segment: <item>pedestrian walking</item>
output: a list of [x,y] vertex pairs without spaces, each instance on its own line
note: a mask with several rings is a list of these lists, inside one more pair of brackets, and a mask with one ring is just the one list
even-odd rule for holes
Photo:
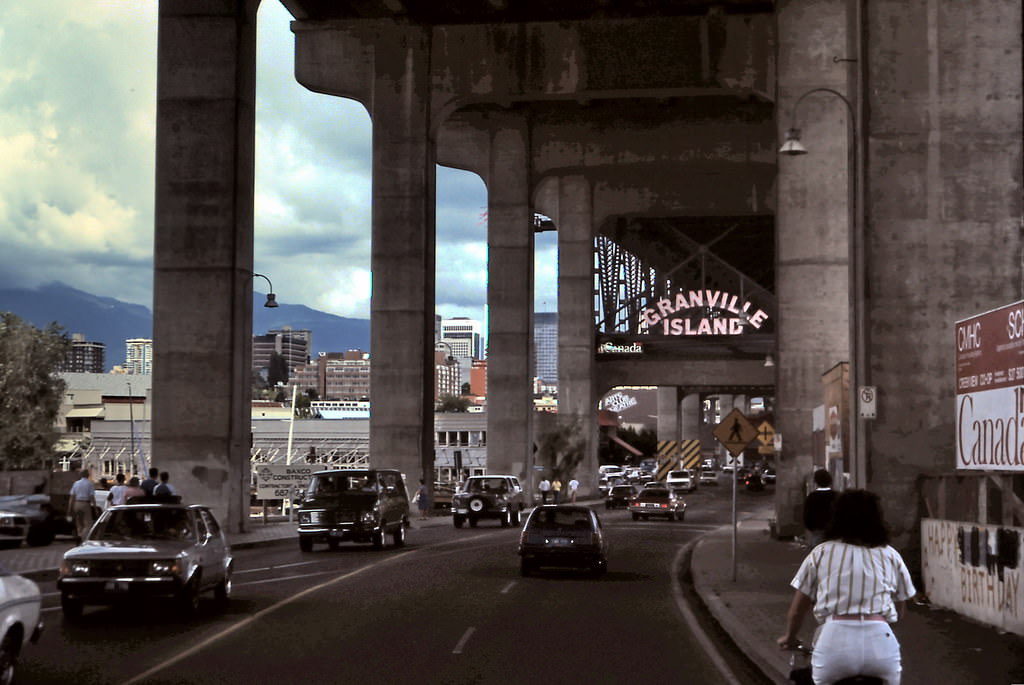
[[420,485],[416,496],[416,500],[420,515],[418,519],[423,520],[428,519],[429,506],[429,494],[424,479],[420,479]]
[[832,477],[826,469],[819,469],[814,472],[813,477],[816,489],[807,495],[805,499],[803,515],[804,526],[807,531],[807,544],[811,549],[823,540],[824,533],[831,519],[834,506],[838,493],[832,489]]
[[107,497],[107,501],[110,506],[116,506],[126,504],[128,486],[125,483],[125,473],[118,473],[115,477],[116,484],[111,487]]
[[540,492],[542,504],[547,504],[549,499],[551,488],[551,484],[546,477],[540,481],[538,488]]
[[579,487],[579,481],[574,477],[569,481],[568,486],[570,498],[571,503],[576,503],[577,491]]
[[79,542],[85,538],[94,521],[93,513],[95,494],[95,487],[89,477],[89,469],[83,469],[80,473],[80,478],[73,483],[69,493],[68,516],[72,518],[75,526],[76,540]]
[[145,497],[145,491],[141,488],[139,478],[135,476],[130,478],[126,487],[125,499],[126,503],[135,503],[132,498],[141,498]]
[[562,484],[560,480],[556,477],[551,484],[551,488],[553,495],[554,503],[557,504],[560,502],[560,495]]
[[905,563],[898,551],[891,547],[878,496],[865,490],[848,490],[839,495],[823,542],[812,549],[804,559],[791,584],[794,594],[787,616],[785,634],[776,640],[782,649],[792,649],[799,643],[797,635],[807,614],[811,611],[820,625],[815,634],[811,664],[814,683],[830,683],[855,675],[872,676],[883,679],[887,685],[899,685],[901,673],[900,646],[890,626],[904,613],[906,601],[915,595],[916,591]]
[[149,470],[149,477],[141,482],[140,487],[143,489],[145,496],[152,496],[154,488],[159,484],[159,470],[155,467],[151,467]]

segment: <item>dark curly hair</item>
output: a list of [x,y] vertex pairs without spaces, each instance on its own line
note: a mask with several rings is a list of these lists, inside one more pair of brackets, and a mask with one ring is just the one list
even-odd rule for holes
[[888,530],[884,520],[880,498],[874,493],[860,489],[844,490],[836,500],[831,521],[824,534],[825,540],[837,540],[850,544],[868,547],[881,547],[889,544]]

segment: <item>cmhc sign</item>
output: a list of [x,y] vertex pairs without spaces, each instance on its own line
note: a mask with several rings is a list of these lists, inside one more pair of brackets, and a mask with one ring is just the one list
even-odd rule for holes
[[1024,302],[1017,302],[955,323],[956,362],[956,469],[1024,471]]
[[[673,299],[662,298],[652,307],[645,308],[643,312],[643,321],[651,332],[656,332],[660,328],[662,334],[675,336],[736,335],[743,334],[747,325],[759,330],[769,316],[761,309],[754,309],[750,301],[745,301],[740,306],[741,298],[719,290],[692,290],[677,293]],[[733,314],[735,316],[704,316],[698,319],[681,317],[696,308],[700,308]]]

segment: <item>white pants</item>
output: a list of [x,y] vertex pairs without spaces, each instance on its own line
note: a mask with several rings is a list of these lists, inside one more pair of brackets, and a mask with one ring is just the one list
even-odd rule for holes
[[820,628],[813,648],[812,661],[812,677],[816,685],[829,685],[840,679],[856,675],[876,676],[883,679],[886,685],[899,685],[901,674],[901,661],[900,646],[888,622],[873,620],[834,620],[830,618]]

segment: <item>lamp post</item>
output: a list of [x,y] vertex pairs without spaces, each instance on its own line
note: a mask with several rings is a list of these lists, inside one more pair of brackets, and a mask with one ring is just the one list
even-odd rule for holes
[[807,149],[801,144],[801,132],[797,125],[796,114],[801,104],[807,97],[817,94],[831,95],[839,99],[846,108],[849,118],[850,145],[848,149],[848,243],[849,353],[851,366],[848,395],[851,428],[849,453],[853,460],[854,484],[859,487],[867,487],[868,465],[864,425],[859,412],[859,389],[869,383],[866,359],[866,339],[865,310],[863,298],[865,279],[864,253],[864,165],[863,135],[860,121],[851,102],[839,91],[824,86],[808,90],[798,97],[791,110],[790,127],[786,133],[786,139],[778,153],[791,156],[807,154]]
[[[133,407],[134,402],[131,384],[132,383],[128,382],[126,384],[128,389],[129,399],[130,429],[130,437],[131,459],[136,460],[134,420]],[[139,473],[141,475],[145,473],[144,469],[140,468]]]
[[266,280],[270,291],[266,294],[267,299],[263,306],[267,308],[275,308],[279,306],[276,300],[276,296],[273,290],[273,285],[268,277],[259,273],[251,273],[248,279],[262,278]]

